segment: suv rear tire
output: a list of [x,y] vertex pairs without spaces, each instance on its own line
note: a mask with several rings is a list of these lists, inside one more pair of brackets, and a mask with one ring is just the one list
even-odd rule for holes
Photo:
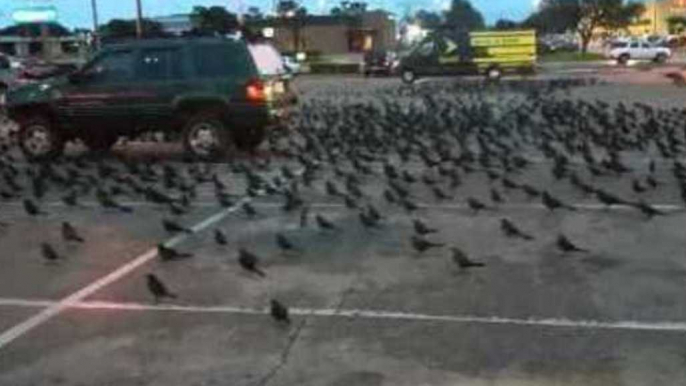
[[626,65],[630,59],[630,58],[629,54],[623,54],[619,56],[617,60],[618,64],[622,65]]
[[63,153],[65,142],[61,135],[51,120],[44,116],[36,116],[21,121],[19,125],[19,133],[18,135],[20,148],[28,159],[35,160],[48,160],[56,158]]
[[193,115],[185,124],[183,130],[183,142],[185,150],[192,156],[205,160],[215,159],[233,151],[234,145],[233,138],[229,132],[225,121],[220,113],[216,111],[205,111]]
[[663,53],[658,53],[654,59],[654,61],[655,63],[662,64],[666,62],[667,60],[667,55]]

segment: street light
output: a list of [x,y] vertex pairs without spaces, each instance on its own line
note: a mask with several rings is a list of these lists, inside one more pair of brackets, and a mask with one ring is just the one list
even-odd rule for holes
[[142,9],[141,0],[136,0],[137,9],[136,30],[137,36],[139,39],[142,38],[143,34],[142,17]]

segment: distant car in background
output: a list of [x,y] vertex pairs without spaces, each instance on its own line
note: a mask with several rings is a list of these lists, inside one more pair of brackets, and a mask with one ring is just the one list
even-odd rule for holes
[[286,70],[290,73],[296,75],[294,74],[299,74],[301,71],[301,65],[294,57],[285,55],[283,57],[283,63]]
[[672,52],[669,48],[656,45],[654,45],[646,41],[635,41],[625,42],[619,41],[612,44],[608,55],[611,59],[616,60],[618,64],[625,65],[631,60],[652,61],[656,63],[664,63],[671,57]]
[[370,51],[365,53],[362,72],[363,72],[364,76],[377,75],[384,75],[388,76],[392,74],[396,57],[395,53],[388,51],[380,50],[378,51]]

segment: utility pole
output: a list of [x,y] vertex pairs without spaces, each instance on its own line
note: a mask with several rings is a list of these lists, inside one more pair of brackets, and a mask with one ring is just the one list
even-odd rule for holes
[[137,9],[136,28],[137,37],[140,39],[143,37],[143,28],[142,13],[142,9],[141,0],[136,0]]
[[93,23],[93,32],[97,34],[98,26],[98,21],[97,0],[91,0],[92,13]]

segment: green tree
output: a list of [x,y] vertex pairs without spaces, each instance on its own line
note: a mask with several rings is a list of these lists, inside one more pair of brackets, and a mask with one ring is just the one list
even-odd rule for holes
[[678,16],[670,16],[667,20],[669,33],[672,34],[679,34],[683,32],[686,27],[686,17]]
[[296,13],[300,7],[298,2],[294,0],[280,0],[277,4],[276,12],[278,16],[284,17],[289,16],[295,16],[295,12]]
[[418,10],[415,14],[411,19],[412,23],[417,23],[423,28],[432,30],[440,28],[443,22],[442,16],[438,13],[425,10]]
[[493,27],[497,30],[508,30],[517,29],[520,25],[516,22],[511,20],[505,19],[498,19]]
[[[98,30],[99,35],[104,39],[110,39],[133,38],[137,36],[136,25],[136,21],[134,20],[112,19],[106,24],[100,26]],[[147,19],[143,19],[142,22],[143,37],[161,37],[166,35],[161,24],[157,22]]]
[[541,4],[539,11],[530,17],[524,24],[536,28],[541,32],[562,32],[573,30],[580,36],[582,52],[586,52],[595,31],[599,28],[604,28],[610,30],[615,30],[628,27],[631,23],[645,11],[645,7],[642,3],[632,2],[626,3],[622,0],[544,0]]
[[341,1],[339,5],[331,9],[330,14],[334,16],[358,16],[366,12],[368,7],[367,3],[359,1]]
[[252,7],[248,7],[247,11],[244,16],[245,21],[256,21],[264,19],[264,16],[261,11],[259,7],[251,6]]
[[485,24],[483,16],[477,9],[473,7],[469,0],[452,0],[450,9],[445,13],[446,25],[451,28],[458,29],[475,30],[484,28]]
[[223,35],[233,33],[239,29],[239,23],[236,15],[228,11],[225,7],[217,6],[207,7],[199,6],[195,6],[190,16],[193,25],[196,32],[207,34],[221,34]]

